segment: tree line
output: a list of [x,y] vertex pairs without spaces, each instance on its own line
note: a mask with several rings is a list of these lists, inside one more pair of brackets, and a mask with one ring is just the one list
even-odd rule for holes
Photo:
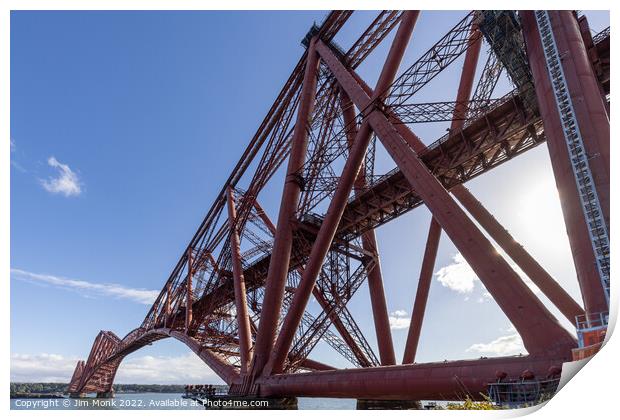
[[[142,384],[114,384],[114,391],[117,393],[145,393],[149,392],[158,393],[185,393],[185,385]],[[10,387],[11,394],[22,393],[42,394],[43,393],[65,393],[69,385],[66,383],[44,383],[40,382],[34,383],[19,383],[11,382]]]

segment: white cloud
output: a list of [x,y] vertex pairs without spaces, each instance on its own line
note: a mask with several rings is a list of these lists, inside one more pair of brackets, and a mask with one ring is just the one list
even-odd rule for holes
[[119,383],[145,383],[149,384],[156,383],[166,384],[173,383],[181,384],[192,383],[223,383],[211,369],[196,355],[192,351],[183,355],[172,357],[140,356],[134,357],[130,357],[120,365],[116,380]]
[[[453,263],[439,269],[435,274],[438,280],[443,286],[460,293],[467,294],[473,292],[476,284],[478,284],[482,287],[483,291],[482,295],[476,301],[480,303],[491,300],[492,296],[480,281],[477,275],[469,265],[461,253],[457,253],[452,257]],[[541,294],[540,290],[526,275],[516,264],[508,262],[511,267],[521,278],[528,287],[536,294]]]
[[495,356],[512,355],[520,353],[523,354],[527,353],[523,345],[521,338],[518,334],[510,334],[512,335],[502,336],[488,343],[482,343],[474,344],[465,351],[470,352],[476,352],[484,355]]
[[140,303],[149,305],[153,303],[159,292],[156,290],[135,289],[116,284],[111,284],[93,283],[81,280],[76,280],[45,274],[34,273],[18,269],[11,268],[11,272],[12,278],[24,281],[28,281],[36,283],[42,283],[68,289],[75,292],[88,296],[93,294],[103,296],[107,296],[120,299],[125,299]]
[[48,192],[56,194],[62,194],[67,197],[81,195],[81,183],[76,173],[72,171],[69,166],[60,162],[53,156],[48,159],[48,165],[58,170],[57,177],[53,177],[46,180],[41,180],[41,184]]
[[[213,383],[222,383],[215,373],[191,351],[181,355],[172,357],[143,355],[129,356],[121,364],[115,379],[115,383],[160,384]],[[78,357],[66,357],[61,355],[44,353],[32,355],[15,353],[11,355],[11,381],[18,382],[69,382],[77,362]]]
[[453,263],[439,269],[435,274],[438,280],[443,286],[460,293],[469,293],[473,291],[475,281],[479,281],[477,276],[471,268],[461,253],[458,253],[452,257]]
[[396,330],[409,328],[410,323],[410,319],[406,311],[402,310],[397,310],[390,313],[389,318],[389,323],[392,330]]

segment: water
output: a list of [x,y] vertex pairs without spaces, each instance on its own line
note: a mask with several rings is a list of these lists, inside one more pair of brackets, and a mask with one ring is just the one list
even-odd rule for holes
[[[118,394],[112,399],[98,399],[94,398],[76,399],[30,399],[26,398],[20,399],[11,399],[10,408],[16,410],[114,410],[135,410],[148,409],[177,410],[204,410],[203,406],[189,399],[182,398],[180,394],[168,393],[130,393],[126,394]],[[305,410],[331,409],[336,410],[356,410],[356,399],[298,398],[298,409]]]

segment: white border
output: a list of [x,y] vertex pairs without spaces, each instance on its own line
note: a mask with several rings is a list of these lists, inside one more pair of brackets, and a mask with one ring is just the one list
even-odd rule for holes
[[[282,1],[266,0],[259,2],[229,0],[225,2],[215,2],[192,0],[152,0],[148,1],[132,0],[94,0],[90,1],[64,0],[51,1],[37,0],[6,0],[0,3],[0,81],[0,127],[4,141],[0,151],[0,190],[3,196],[0,200],[0,219],[2,223],[0,230],[0,269],[5,272],[2,297],[2,319],[5,341],[1,347],[3,382],[5,409],[15,418],[81,418],[85,412],[75,411],[10,411],[8,401],[10,374],[10,344],[8,340],[10,324],[9,274],[10,264],[9,174],[10,168],[9,134],[10,78],[10,10],[110,10],[174,10],[178,9],[203,10],[241,10],[245,9],[280,10],[381,9],[385,8],[406,9],[415,7],[425,10],[496,9],[553,9],[559,7],[570,9],[609,10],[617,3],[594,0],[577,2],[570,0],[561,2],[523,0],[518,2],[478,1],[466,3],[450,0],[441,2],[425,0],[411,1],[397,0],[371,1],[367,0],[351,1]],[[540,419],[549,418],[584,419],[607,418],[609,413],[615,411],[617,382],[620,371],[616,354],[620,355],[618,338],[611,338],[606,345],[574,379],[570,380],[560,392],[542,409],[533,409],[485,412],[473,411],[417,411],[413,413],[405,411],[395,411],[376,413],[365,411],[343,411],[336,414],[341,417],[371,418],[377,415],[401,418],[436,416],[440,418],[505,418],[530,414],[531,418]],[[326,415],[319,411],[276,412],[244,411],[226,411],[205,413],[201,411],[117,411],[113,416],[121,418],[168,418],[175,416],[202,418],[206,416],[231,416],[242,418],[294,417],[313,418]],[[618,291],[612,286],[611,293],[613,305],[610,318],[613,326],[617,317]],[[110,411],[88,411],[87,416],[94,418],[106,418],[110,416]],[[612,141],[612,161],[616,161],[617,146]],[[616,186],[616,169],[612,163],[612,183]],[[616,26],[616,12],[611,10],[612,27]],[[611,206],[613,212],[616,207],[616,196],[612,194]],[[613,42],[611,53],[614,57],[617,43]],[[617,233],[616,224],[612,224],[613,237]],[[616,254],[612,253],[612,266],[615,266]],[[612,132],[616,132],[615,124],[612,120]]]

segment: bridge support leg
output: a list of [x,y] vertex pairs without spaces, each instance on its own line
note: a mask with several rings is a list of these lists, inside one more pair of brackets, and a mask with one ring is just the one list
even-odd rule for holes
[[[608,306],[597,265],[587,221],[583,211],[577,186],[552,84],[549,77],[545,56],[534,12],[522,10],[521,15],[524,36],[528,51],[528,58],[534,81],[540,113],[543,121],[549,154],[560,198],[565,223],[586,313],[607,312]],[[609,145],[610,127],[605,105],[599,93],[598,81],[593,72],[579,29],[577,21],[571,11],[549,11],[553,34],[558,50],[562,57],[561,63],[585,150],[585,155],[590,168],[606,226],[609,227]]]
[[191,247],[187,249],[187,259],[188,271],[186,285],[186,303],[185,326],[185,333],[188,334],[192,321],[193,313],[192,315],[193,297],[192,289],[193,273],[193,258],[192,251]]
[[268,360],[275,340],[276,334],[289,266],[293,239],[293,227],[292,222],[295,217],[302,183],[300,171],[304,164],[307,147],[308,129],[312,115],[316,93],[317,76],[319,65],[319,57],[315,50],[316,38],[310,41],[307,53],[306,66],[292,143],[279,213],[275,238],[265,288],[262,311],[256,340],[251,372],[254,377],[260,375]]
[[[362,245],[364,250],[375,254],[376,258],[376,264],[368,273],[368,284],[375,329],[381,364],[384,365],[392,365],[396,363],[385,295],[378,246],[374,229],[372,229],[362,234]],[[355,115],[354,106],[350,99],[344,90],[341,90],[341,104],[343,111],[343,117],[345,125],[347,128],[347,137],[349,149],[351,149],[355,141],[358,131]],[[361,190],[366,186],[365,170],[363,162],[354,185],[356,191]]]
[[550,300],[572,324],[577,316],[583,314],[583,310],[579,305],[524,248],[512,236],[474,196],[464,186],[460,185],[453,188],[451,192],[480,225],[487,231],[491,237],[523,271],[532,281]]
[[[329,317],[337,331],[355,355],[362,366],[371,366],[370,362],[359,347],[338,315],[338,314],[331,310],[331,306],[319,289],[316,286],[313,290],[313,295],[321,307],[325,312],[329,312]],[[265,224],[270,232],[275,236],[276,229],[271,220],[257,201],[253,204],[260,218]],[[299,269],[299,274],[303,275],[303,270]]]
[[[351,191],[358,174],[371,138],[371,128],[366,120],[359,130],[344,167],[335,192],[323,222],[319,231],[301,280],[296,291],[289,311],[285,318],[272,355],[267,366],[266,373],[269,374],[281,372],[295,334],[317,278],[334,236]],[[376,86],[376,91],[382,93],[388,89],[394,78],[414,27],[420,11],[409,11],[404,14]],[[317,43],[325,47],[320,39]],[[372,110],[370,115],[377,112]]]
[[247,373],[248,368],[251,357],[251,341],[250,324],[247,305],[246,289],[240,252],[240,243],[238,231],[235,225],[236,215],[236,211],[232,188],[228,187],[227,193],[228,215],[231,232],[230,239],[230,243],[233,267],[233,275],[236,315],[237,319],[239,340],[239,345],[241,364],[241,374],[243,375]]
[[433,216],[430,224],[427,241],[414,304],[403,359],[402,363],[407,364],[414,363],[416,354],[424,316],[430,288],[441,232],[441,227]]
[[[441,226],[432,215],[423,262],[421,270],[407,340],[403,358],[403,364],[414,363],[427,301],[441,233]],[[466,51],[456,99],[457,103],[467,103],[470,98],[477,64],[483,39],[479,35],[478,25],[474,22],[471,28],[470,37],[471,45]],[[464,107],[455,107],[453,118],[450,128],[450,132],[462,129],[468,106]],[[417,137],[413,135],[416,148],[423,146]],[[403,125],[402,130],[409,131],[407,127]]]

